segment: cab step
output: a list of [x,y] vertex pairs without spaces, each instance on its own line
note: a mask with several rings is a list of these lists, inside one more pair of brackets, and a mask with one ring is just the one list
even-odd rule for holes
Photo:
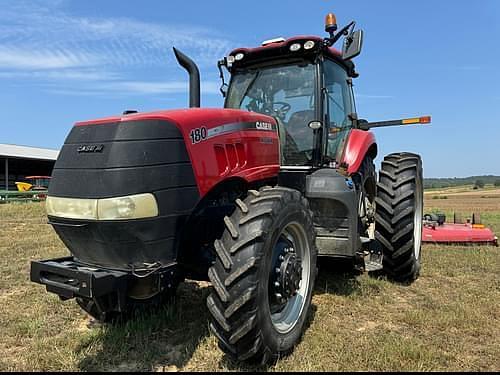
[[365,257],[365,271],[370,272],[382,270],[383,266],[383,255],[380,253],[370,253],[369,255]]
[[380,246],[377,241],[368,237],[359,237],[362,245],[362,250],[357,253],[359,259],[357,268],[361,271],[370,272],[382,270],[383,266],[383,255]]

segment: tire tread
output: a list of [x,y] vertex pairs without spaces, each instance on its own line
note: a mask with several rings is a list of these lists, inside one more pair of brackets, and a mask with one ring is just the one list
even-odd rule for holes
[[[422,166],[420,156],[412,153],[401,152],[387,155],[381,163],[382,168],[379,172],[379,181],[377,185],[376,209],[375,222],[375,238],[381,244],[383,252],[383,269],[386,274],[397,281],[410,282],[417,278],[420,268],[419,259],[415,259],[413,233],[414,229],[415,205],[416,199],[421,199],[420,192],[416,193],[417,181],[422,175]],[[419,186],[423,186],[420,180]]]

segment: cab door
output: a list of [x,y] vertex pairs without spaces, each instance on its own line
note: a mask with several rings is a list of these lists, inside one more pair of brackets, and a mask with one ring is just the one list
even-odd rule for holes
[[345,143],[350,131],[353,127],[353,122],[350,115],[355,113],[354,103],[350,81],[344,68],[331,60],[325,59],[323,64],[324,102],[323,108],[325,109],[326,144],[324,145],[326,158],[329,162],[339,163],[340,162]]

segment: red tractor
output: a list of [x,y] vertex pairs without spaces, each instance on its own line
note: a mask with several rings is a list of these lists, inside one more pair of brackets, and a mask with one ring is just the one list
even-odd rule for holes
[[[46,207],[50,223],[71,253],[71,257],[32,262],[31,280],[45,285],[48,291],[58,294],[63,300],[72,298],[93,317],[108,322],[140,306],[156,304],[172,294],[183,279],[211,280],[213,289],[207,300],[211,328],[223,350],[239,360],[269,362],[290,351],[300,338],[310,306],[317,269],[317,256],[348,260],[367,271],[379,270],[399,282],[410,282],[419,276],[422,223],[422,163],[419,155],[398,152],[385,157],[377,180],[373,161],[378,152],[374,135],[368,130],[373,127],[430,122],[430,117],[372,123],[357,118],[351,80],[358,76],[351,59],[361,52],[362,30],[354,31],[354,21],[338,31],[334,15],[328,14],[326,27],[329,37],[304,36],[266,41],[258,48],[237,48],[218,63],[225,100],[224,109],[200,109],[200,77],[195,62],[174,48],[178,61],[190,74],[190,109],[139,113],[127,110],[123,115],[76,123],[66,140],[54,167]],[[341,53],[331,46],[340,38],[345,36]],[[223,66],[232,74],[229,86],[224,83]]]

